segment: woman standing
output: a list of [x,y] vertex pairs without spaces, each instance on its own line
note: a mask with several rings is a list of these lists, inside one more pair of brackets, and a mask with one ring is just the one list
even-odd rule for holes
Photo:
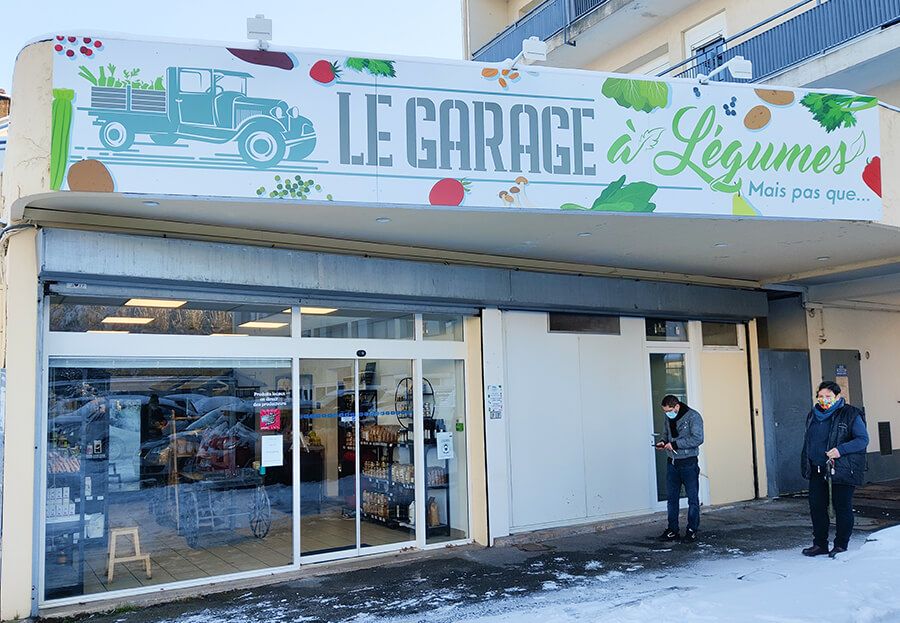
[[[869,440],[863,413],[860,409],[846,403],[840,395],[841,389],[837,383],[827,381],[820,384],[815,405],[807,417],[807,426],[801,458],[801,468],[804,478],[809,479],[809,504],[813,530],[813,546],[801,550],[805,556],[815,556],[827,553],[832,557],[847,550],[854,523],[852,507],[852,499],[855,487],[862,484],[866,463],[865,454]],[[830,521],[828,511],[828,503],[833,506],[836,526],[833,550],[828,549]],[[829,497],[829,479],[831,484]]]

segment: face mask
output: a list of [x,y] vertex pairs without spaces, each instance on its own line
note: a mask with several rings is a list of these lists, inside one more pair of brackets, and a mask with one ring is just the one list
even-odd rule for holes
[[819,397],[817,400],[818,404],[822,409],[826,410],[832,407],[836,403],[836,398],[830,397]]
[[678,414],[678,410],[674,410],[672,411],[666,411],[664,412],[667,418],[670,419],[674,419],[676,418]]

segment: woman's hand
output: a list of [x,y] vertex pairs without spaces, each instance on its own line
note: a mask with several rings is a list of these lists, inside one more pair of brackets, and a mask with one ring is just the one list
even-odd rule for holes
[[832,448],[826,452],[826,456],[831,459],[837,459],[841,457],[840,453],[836,448]]

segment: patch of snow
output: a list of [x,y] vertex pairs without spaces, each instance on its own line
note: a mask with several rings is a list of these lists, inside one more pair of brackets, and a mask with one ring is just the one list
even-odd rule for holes
[[[900,621],[900,593],[897,589],[897,570],[900,566],[900,525],[876,533],[860,547],[853,541],[849,552],[834,559],[803,557],[797,549],[774,551],[740,557],[719,559],[702,558],[689,565],[678,567],[660,577],[659,571],[624,574],[618,570],[586,579],[576,587],[558,590],[557,582],[545,582],[541,592],[457,608],[452,613],[433,611],[428,614],[429,623],[467,622],[475,623],[642,623],[663,618],[686,623],[729,621],[779,623],[817,623],[824,621],[863,623],[886,623]],[[366,621],[419,621],[408,617],[396,619],[371,618]]]
[[588,561],[584,567],[586,571],[593,571],[598,570],[603,568],[603,564],[599,561]]

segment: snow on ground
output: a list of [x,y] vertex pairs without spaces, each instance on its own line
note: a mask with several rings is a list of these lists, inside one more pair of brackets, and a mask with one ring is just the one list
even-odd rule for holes
[[801,623],[811,622],[894,623],[900,621],[900,525],[871,534],[861,548],[851,550],[833,560],[826,557],[806,558],[794,549],[744,556],[735,551],[730,558],[699,562],[667,572],[642,572],[639,564],[623,573],[615,572],[584,578],[580,586],[560,589],[555,582],[546,582],[541,592],[524,596],[511,596],[492,603],[469,607],[441,607],[437,601],[430,612],[409,617],[378,620],[362,612],[351,619],[358,622],[435,623],[465,621],[469,623],[567,623],[571,622],[612,623],[641,623],[658,620],[692,623],[724,621],[732,622]]

